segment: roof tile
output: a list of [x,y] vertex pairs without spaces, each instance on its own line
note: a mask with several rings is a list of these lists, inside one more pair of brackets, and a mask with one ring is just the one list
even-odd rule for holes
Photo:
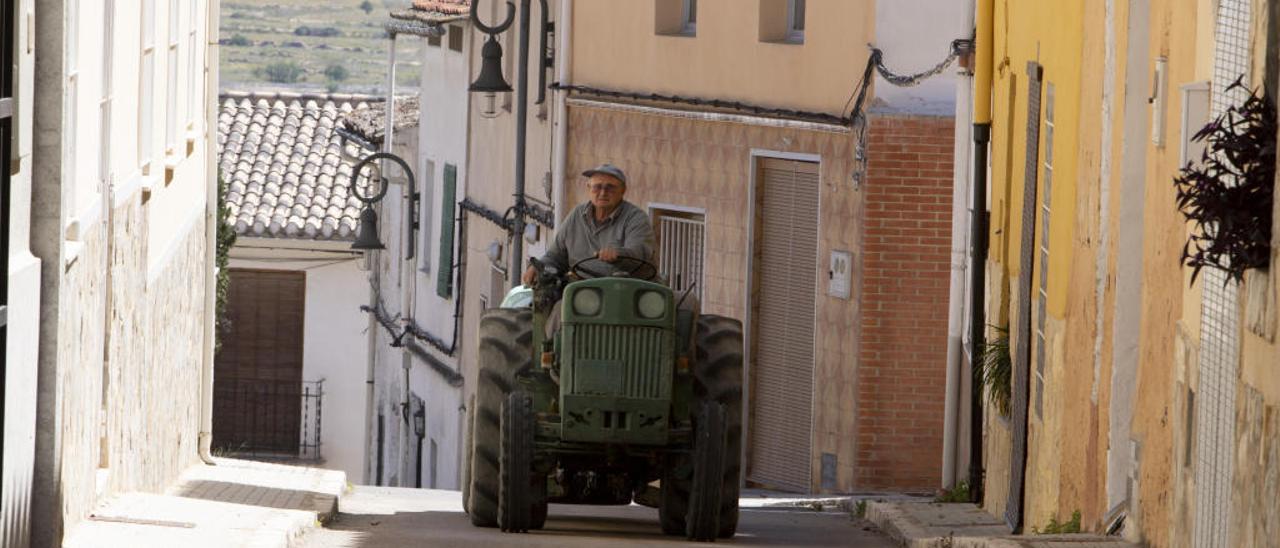
[[221,97],[218,121],[219,168],[228,185],[226,201],[237,234],[257,237],[335,240],[354,240],[361,203],[346,189],[356,158],[363,153],[354,143],[345,143],[335,130],[341,113],[356,113],[372,109],[382,113],[382,99],[369,96],[341,95],[306,96],[301,94],[228,92]]

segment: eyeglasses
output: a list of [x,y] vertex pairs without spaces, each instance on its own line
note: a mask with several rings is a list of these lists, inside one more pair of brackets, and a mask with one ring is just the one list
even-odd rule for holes
[[621,185],[611,184],[589,184],[588,188],[592,193],[615,192],[621,189]]

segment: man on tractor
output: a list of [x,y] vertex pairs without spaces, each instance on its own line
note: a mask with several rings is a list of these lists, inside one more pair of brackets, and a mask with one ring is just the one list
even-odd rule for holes
[[522,275],[522,283],[533,287],[530,304],[486,310],[480,322],[476,392],[470,397],[463,477],[463,505],[475,525],[519,533],[543,527],[549,504],[642,504],[657,507],[662,532],[701,541],[732,537],[736,532],[741,475],[743,342],[741,323],[734,318],[699,314],[696,306],[682,306],[692,287],[677,297],[659,278],[652,260],[656,237],[644,211],[625,201],[626,175],[607,163],[585,173],[591,198],[564,218],[550,251]]
[[[590,259],[597,259],[606,263],[652,263],[655,240],[654,232],[648,216],[643,210],[624,199],[627,188],[627,177],[620,168],[607,163],[582,173],[588,178],[586,185],[591,199],[576,207],[562,222],[550,248],[541,260],[545,265],[556,268],[560,273],[567,273],[571,266]],[[522,274],[522,283],[527,286],[533,285],[538,273],[536,267],[531,266]]]

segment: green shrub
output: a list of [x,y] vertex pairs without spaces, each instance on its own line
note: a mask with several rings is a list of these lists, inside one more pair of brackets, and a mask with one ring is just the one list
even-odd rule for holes
[[330,81],[338,82],[346,80],[349,76],[349,72],[347,68],[340,64],[335,63],[328,66],[324,69],[324,74]]
[[360,9],[364,11],[366,14],[370,14],[374,8],[373,4],[369,0],[365,0],[359,5]]
[[1009,416],[1012,379],[1012,366],[1009,345],[1009,334],[1007,328],[995,327],[996,335],[985,343],[978,351],[974,364],[978,374],[986,387],[988,396],[999,412],[1006,417]]
[[216,286],[215,327],[215,352],[219,350],[222,336],[228,333],[231,323],[226,311],[229,293],[229,252],[236,240],[237,236],[230,219],[231,215],[226,198],[228,186],[219,172],[218,181],[218,213],[217,224],[215,265],[217,269]]
[[235,34],[228,40],[228,45],[234,46],[247,46],[251,45],[251,41],[245,36],[241,34]]
[[271,82],[276,83],[294,83],[300,80],[304,71],[300,66],[292,62],[276,62],[268,65],[261,69],[261,75]]
[[970,494],[968,480],[963,480],[958,482],[950,489],[944,490],[942,494],[935,498],[935,502],[946,503],[963,503],[970,502]]
[[1075,510],[1070,521],[1059,523],[1056,517],[1051,517],[1049,522],[1043,530],[1033,527],[1033,534],[1072,534],[1081,532],[1081,511]]

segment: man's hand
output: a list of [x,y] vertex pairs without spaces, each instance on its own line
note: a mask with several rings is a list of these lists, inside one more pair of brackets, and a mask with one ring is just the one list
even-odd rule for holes
[[617,249],[612,247],[606,247],[598,251],[597,258],[605,262],[613,263],[619,256],[619,253]]
[[532,287],[537,278],[537,269],[531,265],[523,273],[521,279],[522,284],[526,286]]

